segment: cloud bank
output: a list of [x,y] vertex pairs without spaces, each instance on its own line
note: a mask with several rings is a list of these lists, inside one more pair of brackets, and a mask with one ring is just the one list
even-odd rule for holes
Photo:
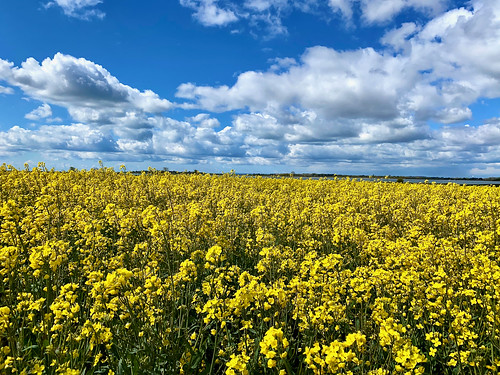
[[[41,102],[40,106],[25,116],[32,120],[50,122],[53,105],[65,108],[74,122],[69,125],[43,125],[33,129],[14,127],[0,134],[0,153],[29,150],[58,152],[81,158],[107,157],[135,160],[165,160],[194,164],[198,163],[288,166],[316,170],[347,165],[352,172],[390,168],[412,168],[463,165],[470,171],[490,171],[498,168],[500,157],[500,119],[493,118],[478,126],[463,125],[473,119],[472,105],[481,99],[500,98],[500,3],[494,1],[472,1],[471,9],[459,8],[441,13],[425,24],[407,23],[387,32],[381,39],[382,49],[367,48],[341,51],[323,46],[309,47],[299,58],[275,59],[266,71],[249,71],[239,74],[232,85],[200,86],[195,83],[183,83],[178,87],[174,103],[149,90],[141,91],[122,83],[101,66],[88,60],[60,54],[39,63],[31,57],[19,66],[0,58],[0,82],[22,90],[26,96]],[[241,17],[240,8],[231,8],[231,3],[203,0],[182,0],[190,8],[209,7],[225,25],[225,18]],[[428,12],[439,12],[442,2],[393,1],[394,6],[381,15],[366,15],[367,21],[374,22],[395,14],[406,7],[419,7]],[[245,7],[262,13],[274,7],[291,5],[286,1],[253,0],[244,2]],[[350,1],[330,1],[328,6],[337,7],[347,18],[354,3]],[[174,120],[170,111],[190,110]],[[313,8],[316,3],[305,1],[300,6]],[[358,1],[360,9],[369,8],[368,2]]]

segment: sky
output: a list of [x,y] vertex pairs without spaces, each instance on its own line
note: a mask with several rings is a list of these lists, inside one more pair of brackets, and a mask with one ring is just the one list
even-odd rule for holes
[[100,159],[105,166],[118,169],[123,163],[129,171],[143,169],[196,170],[212,173],[235,171],[239,173],[318,173],[468,177],[500,176],[500,0],[147,0],[23,0],[1,0],[0,5],[0,161],[21,169],[26,162],[33,168],[40,161],[57,170],[98,167]]

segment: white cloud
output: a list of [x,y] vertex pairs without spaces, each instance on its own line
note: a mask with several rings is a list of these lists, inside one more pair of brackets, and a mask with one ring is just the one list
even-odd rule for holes
[[4,79],[3,77],[9,76],[11,69],[14,65],[12,62],[7,61],[0,58],[0,79]]
[[358,9],[364,23],[372,24],[377,23],[386,23],[408,8],[423,13],[428,16],[434,16],[445,11],[449,4],[449,0],[247,0],[243,1],[229,0],[179,0],[181,5],[194,11],[193,17],[206,26],[225,26],[241,21],[247,21],[252,33],[256,32],[268,38],[289,33],[283,21],[293,11],[309,13],[328,20],[336,13],[340,13],[343,17],[351,22],[355,13]]
[[307,50],[301,59],[301,65],[290,67],[287,71],[276,73],[272,71],[266,72],[246,72],[239,75],[236,83],[232,86],[208,87],[184,84],[179,87],[177,96],[194,100],[199,107],[214,111],[234,110],[247,108],[251,111],[280,112],[291,106],[295,106],[314,111],[320,116],[326,119],[353,118],[388,119],[397,117],[399,112],[398,107],[401,95],[410,89],[412,84],[412,77],[405,74],[405,63],[403,59],[382,55],[372,49],[343,52],[324,47],[314,47]]
[[292,66],[297,65],[297,61],[293,58],[292,58],[286,57],[288,58],[277,58],[271,59],[268,61],[273,62],[269,70],[275,72],[288,69]]
[[66,106],[70,105],[93,108],[108,107],[116,108],[131,105],[147,112],[161,112],[169,109],[173,106],[169,101],[159,98],[157,94],[147,90],[143,92],[121,83],[103,67],[85,59],[57,53],[53,59],[47,58],[41,64],[33,58],[29,58],[18,67],[13,67],[6,71],[0,71],[0,78],[5,80],[12,85],[20,87],[25,93],[36,99]]
[[206,26],[223,26],[234,22],[238,20],[238,18],[232,10],[228,9],[224,9],[218,6],[218,0],[180,0],[180,5],[193,9],[195,12],[193,16],[202,24]]
[[363,122],[406,123],[410,126],[416,126],[428,120],[438,120],[446,124],[459,122],[470,119],[472,114],[468,106],[481,97],[500,97],[500,22],[495,18],[500,12],[498,5],[484,4],[474,10],[456,9],[437,17],[422,27],[409,23],[385,34],[381,41],[390,47],[387,51],[368,48],[351,51],[339,51],[325,47],[311,47],[303,54],[298,64],[274,65],[266,72],[247,71],[239,75],[234,85],[213,87],[196,85],[192,83],[180,85],[176,96],[190,100],[187,104],[202,109],[216,111],[240,110],[266,114],[282,119],[290,114],[290,108],[295,107],[314,112],[317,116],[316,121],[336,127],[346,122],[361,132]]
[[495,120],[477,127],[464,126],[458,127],[444,127],[439,133],[439,138],[443,140],[445,144],[448,144],[456,146],[463,146],[470,149],[477,146],[486,147],[492,147],[500,150],[500,121],[495,119]]
[[453,107],[449,108],[446,108],[441,111],[437,113],[435,119],[441,123],[446,124],[450,124],[457,123],[469,120],[472,118],[472,111],[468,108],[458,108]]
[[353,8],[359,6],[362,17],[367,23],[384,23],[391,20],[404,10],[408,8],[434,16],[445,10],[448,4],[448,0],[329,0],[328,3],[332,10],[342,13],[346,19],[351,19],[353,15]]
[[328,3],[332,10],[337,11],[343,14],[344,18],[351,19],[353,15],[352,4],[352,0],[329,0]]
[[399,28],[393,29],[385,33],[380,42],[384,45],[391,46],[394,50],[398,52],[406,49],[409,47],[410,43],[408,39],[417,32],[420,28],[416,24],[412,22],[404,23]]
[[0,85],[0,94],[13,94],[14,92],[14,90],[10,87],[5,87]]
[[42,119],[48,118],[48,117],[52,116],[52,111],[51,106],[45,103],[40,106],[24,116],[26,117],[24,118],[29,119],[35,121]]
[[493,164],[483,167],[475,167],[470,169],[470,174],[473,176],[480,176],[485,177],[500,176],[500,163],[491,163]]
[[265,11],[271,8],[274,4],[274,3],[278,2],[279,5],[284,5],[288,2],[286,0],[284,1],[262,0],[247,0],[244,2],[244,6],[249,9],[256,11],[261,12]]
[[187,121],[193,123],[197,124],[198,127],[207,128],[216,128],[220,126],[220,123],[218,119],[212,117],[211,118],[209,114],[205,113],[201,113],[197,115],[196,116],[187,118]]
[[[57,53],[52,59],[48,58],[41,63],[30,57],[18,67],[7,61],[0,59],[0,79],[23,90],[25,94],[48,105],[53,104],[66,108],[75,121],[86,123],[93,123],[103,125],[115,125],[127,127],[141,127],[145,122],[146,114],[150,113],[157,114],[171,109],[173,105],[170,101],[160,98],[157,94],[150,90],[141,91],[121,83],[103,67],[85,59]],[[44,107],[47,111],[51,107]],[[36,112],[33,116],[39,116]]]
[[241,145],[236,138],[228,139],[224,139],[224,130],[216,131],[212,128],[202,126],[198,127],[186,121],[179,121],[174,119],[162,117],[151,118],[151,123],[154,124],[154,131],[152,139],[152,146],[156,154],[160,155],[175,156],[185,158],[202,159],[219,155],[224,156],[233,156],[238,155],[242,156],[240,148]]
[[88,20],[92,18],[103,18],[105,15],[105,13],[95,8],[95,6],[99,5],[103,0],[54,0],[46,4],[46,7],[58,6],[61,7],[65,15],[72,17]]
[[181,5],[195,10],[193,16],[202,24],[206,26],[225,26],[240,21],[245,20],[253,31],[258,30],[258,33],[267,38],[271,38],[277,35],[282,35],[287,33],[287,29],[282,22],[282,18],[284,14],[288,14],[291,9],[299,9],[302,11],[307,11],[311,3],[317,0],[294,1],[286,0],[246,0],[242,2],[238,1],[210,0],[179,0]]
[[112,138],[101,131],[84,124],[75,124],[71,125],[45,125],[36,130],[31,130],[25,129],[15,126],[4,132],[0,132],[0,151],[8,151],[12,152],[27,151],[49,151],[53,150],[74,151],[101,151],[110,152],[116,150],[116,145]]
[[407,8],[413,8],[414,10],[426,12],[434,15],[440,13],[446,8],[447,0],[361,0],[361,5],[363,18],[370,23],[386,22],[392,19],[404,9]]

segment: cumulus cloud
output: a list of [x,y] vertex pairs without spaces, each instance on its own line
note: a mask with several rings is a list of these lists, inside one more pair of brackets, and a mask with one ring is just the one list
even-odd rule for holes
[[209,114],[205,113],[201,113],[197,115],[186,119],[190,122],[198,125],[198,127],[207,128],[215,128],[220,126],[220,124],[219,120],[210,116]]
[[284,58],[278,58],[270,59],[269,61],[273,63],[270,67],[269,70],[274,72],[281,71],[288,69],[292,66],[297,65],[297,61],[293,58],[288,57]]
[[345,18],[350,19],[351,19],[353,15],[352,5],[352,0],[329,0],[328,3],[331,9],[334,11],[340,12]]
[[445,9],[448,2],[447,0],[361,0],[361,6],[363,18],[370,23],[375,23],[386,22],[390,20],[406,8],[412,8],[415,10],[424,12],[435,15],[441,12]]
[[36,130],[23,129],[17,125],[4,132],[0,132],[0,151],[8,151],[12,152],[27,151],[49,151],[53,150],[72,151],[97,151],[110,152],[115,151],[117,147],[111,136],[104,133],[100,130],[84,124],[74,124],[70,125],[45,125]]
[[283,72],[246,72],[239,75],[236,82],[232,87],[226,86],[212,87],[184,84],[178,87],[177,97],[193,100],[199,107],[213,111],[221,111],[245,109],[255,112],[279,113],[284,111],[289,112],[289,108],[296,107],[313,111],[322,118],[329,120],[360,118],[379,120],[395,119],[400,115],[400,96],[411,89],[412,77],[405,70],[406,64],[403,58],[383,55],[370,48],[354,51],[340,52],[324,47],[314,47],[307,50],[301,59],[301,64],[290,68]]
[[[500,4],[494,1],[474,1],[470,9],[454,9],[437,16],[426,24],[405,23],[393,30],[389,30],[381,39],[384,49],[376,50],[370,48],[342,51],[320,46],[308,48],[298,61],[292,58],[276,60],[267,71],[248,71],[239,75],[233,85],[211,86],[199,86],[193,83],[179,85],[176,96],[186,100],[185,106],[216,112],[239,111],[227,133],[238,139],[248,159],[262,155],[274,156],[279,155],[283,163],[298,163],[358,161],[418,167],[427,163],[473,162],[492,163],[500,158],[497,122],[474,126],[450,126],[472,119],[473,113],[469,106],[481,98],[499,98],[500,92]],[[419,2],[400,2],[400,7],[417,6],[425,8],[430,12],[438,12],[442,3]],[[261,10],[268,9],[269,3],[255,1],[254,8]],[[436,121],[446,126],[431,131],[428,121]],[[267,154],[267,150],[274,150],[275,154]],[[338,6],[346,3],[334,1]],[[373,21],[383,19],[372,16]]]
[[42,107],[27,115],[32,120],[49,117],[50,104],[66,108],[74,120],[78,122],[101,125],[114,125],[129,128],[140,128],[148,126],[146,119],[148,114],[157,114],[172,109],[173,105],[170,101],[161,98],[151,90],[140,91],[122,83],[101,66],[85,59],[57,53],[53,58],[47,58],[40,63],[33,58],[29,58],[18,67],[7,61],[0,59],[0,79],[14,86],[18,87],[28,96],[44,103]]
[[492,163],[492,164],[485,167],[474,167],[470,169],[470,173],[474,176],[487,176],[485,177],[494,176],[500,176],[500,163]]
[[29,58],[18,67],[14,67],[9,63],[3,60],[4,66],[10,66],[10,69],[0,69],[0,78],[12,85],[20,88],[28,95],[39,100],[45,101],[64,106],[78,106],[92,108],[110,107],[117,108],[132,106],[147,112],[161,112],[169,109],[173,106],[168,100],[160,99],[158,95],[149,90],[143,92],[121,83],[105,69],[101,66],[83,58],[77,58],[59,53],[52,58],[47,58],[40,63],[33,58]]
[[475,10],[456,9],[437,17],[422,27],[409,23],[384,35],[381,41],[389,47],[386,51],[367,48],[351,51],[340,51],[325,47],[314,47],[307,49],[297,64],[291,63],[280,70],[275,64],[266,72],[247,71],[239,75],[233,86],[198,86],[192,83],[179,85],[176,95],[180,98],[188,99],[190,104],[201,109],[213,111],[245,110],[283,116],[290,113],[292,107],[312,111],[325,122],[347,122],[353,119],[375,122],[380,121],[399,123],[404,120],[409,123],[437,120],[447,124],[469,120],[472,114],[468,106],[481,97],[500,97],[500,24],[494,15],[500,13],[499,6],[492,2],[478,6]]
[[217,0],[180,0],[180,4],[185,7],[192,8],[195,12],[193,15],[200,23],[206,26],[224,26],[238,20],[238,18],[232,10],[223,8],[220,7]]
[[29,119],[35,121],[46,118],[52,116],[52,111],[51,106],[45,103],[40,106],[24,116],[26,117],[24,118]]
[[438,139],[440,139],[446,144],[457,146],[464,146],[470,149],[474,147],[492,148],[499,149],[498,145],[500,145],[500,121],[496,119],[491,120],[491,121],[477,127],[466,126],[454,127],[444,127],[439,133]]
[[435,118],[438,122],[445,124],[450,124],[457,123],[469,120],[472,118],[472,111],[468,108],[458,108],[453,107],[449,108],[445,108],[441,111],[438,112]]
[[54,6],[59,6],[63,11],[65,15],[72,17],[88,20],[92,18],[100,18],[102,19],[105,15],[105,13],[95,8],[98,4],[102,3],[102,0],[53,0],[55,1],[48,2],[45,6],[48,8]]
[[226,134],[232,130],[228,127],[221,130],[215,130],[210,120],[215,120],[218,124],[218,120],[200,114],[185,121],[181,121],[166,117],[150,117],[149,122],[152,127],[151,137],[142,140],[120,139],[117,142],[120,151],[126,153],[134,153],[148,157],[175,159],[196,163],[217,158],[244,158],[245,154],[241,136],[236,134]]
[[362,19],[369,24],[380,23],[385,23],[391,20],[403,11],[407,9],[411,9],[431,16],[434,16],[444,11],[447,7],[449,1],[445,0],[328,0],[328,4],[333,11],[339,12],[347,19],[352,19],[354,13],[354,9],[359,7]]
[[408,22],[402,24],[400,28],[393,29],[385,33],[380,42],[384,45],[392,47],[396,52],[399,52],[407,49],[410,45],[409,38],[415,34],[421,28],[413,22]]

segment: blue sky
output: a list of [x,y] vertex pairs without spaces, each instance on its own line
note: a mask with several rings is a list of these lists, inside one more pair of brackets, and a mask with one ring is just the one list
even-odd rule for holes
[[455,176],[500,176],[500,2],[494,0],[171,0],[164,1],[50,0],[0,1],[0,161],[20,167],[26,162],[33,166],[40,160],[57,169],[98,167],[98,160],[113,168],[125,163],[128,169],[167,168],[175,170],[258,172],[297,172]]

